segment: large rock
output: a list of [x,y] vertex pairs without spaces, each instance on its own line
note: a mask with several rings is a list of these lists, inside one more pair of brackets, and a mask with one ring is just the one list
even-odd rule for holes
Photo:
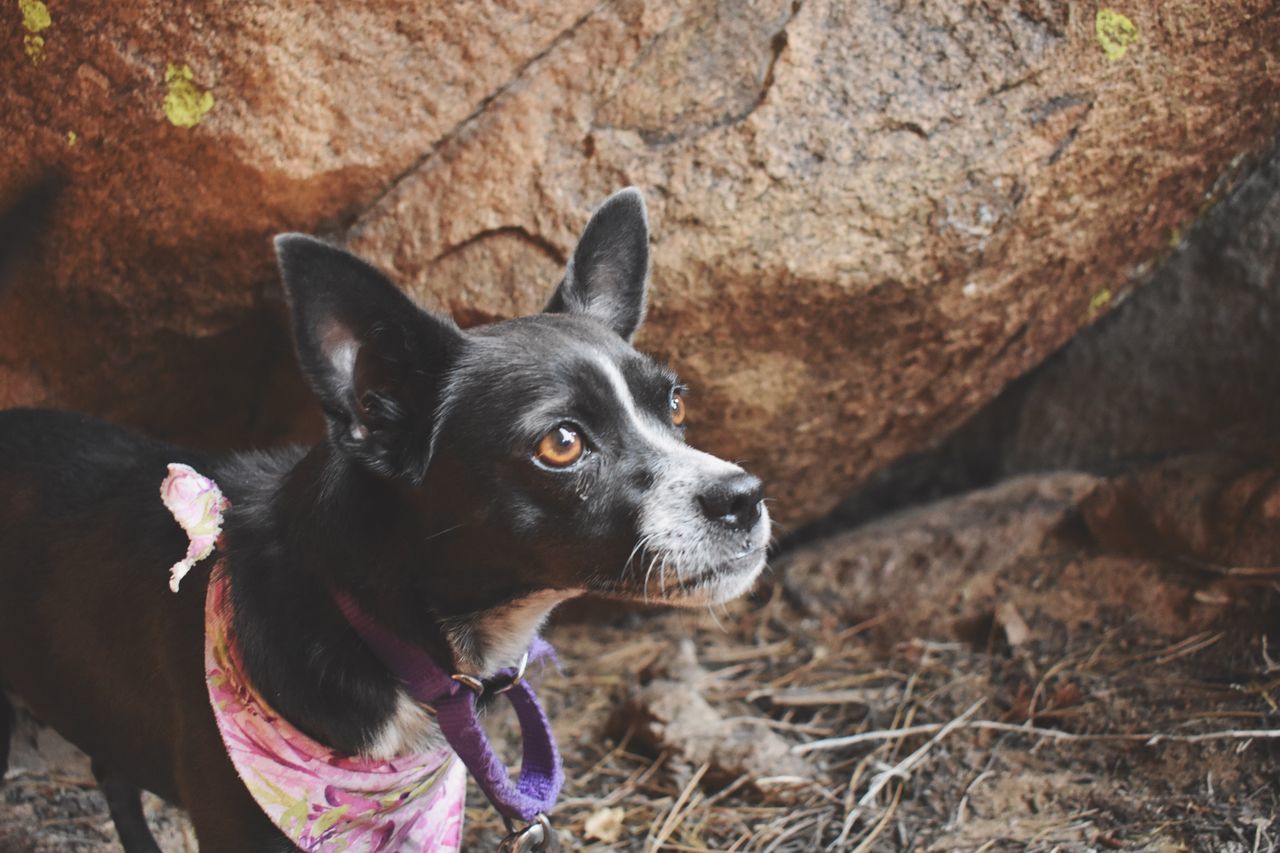
[[242,447],[248,438],[275,439],[292,424],[305,399],[293,377],[288,332],[279,319],[279,296],[269,238],[279,230],[332,230],[368,203],[550,45],[588,6],[584,3],[443,8],[412,2],[329,5],[225,2],[41,3],[8,4],[1,27],[9,46],[0,56],[0,135],[6,155],[0,163],[0,195],[56,164],[70,179],[56,226],[0,311],[0,405],[57,404],[79,408],[185,440]]
[[[1236,469],[1239,463],[1222,461],[1235,455],[1254,468],[1270,465],[1280,427],[1280,197],[1280,150],[1278,146],[1265,162],[1197,224],[1179,248],[1138,292],[1005,389],[959,428],[924,451],[903,457],[870,477],[831,514],[793,538],[802,539],[859,524],[895,510],[979,488],[1019,474],[1057,470],[1109,473],[1145,466],[1153,460],[1196,452],[1220,461],[1223,472]],[[1200,484],[1215,482],[1213,463],[1185,468],[1185,479]],[[1188,502],[1181,523],[1188,523],[1205,509]],[[1152,495],[1168,487],[1161,481],[1151,489]]]
[[543,301],[592,205],[623,183],[645,187],[655,226],[654,306],[642,342],[673,362],[694,387],[693,440],[749,464],[767,478],[782,520],[817,516],[869,471],[941,434],[1068,338],[1144,275],[1242,156],[1260,150],[1280,127],[1280,20],[1265,3],[1134,0],[1113,12],[1042,0],[992,6],[950,0],[897,10],[864,2],[458,4],[444,11],[412,3],[330,4],[158,3],[50,5],[48,26],[34,32],[12,11],[0,109],[8,157],[0,167],[0,187],[54,161],[71,171],[73,190],[35,268],[0,312],[0,403],[62,402],[205,443],[232,443],[286,432],[301,402],[273,314],[268,233],[291,227],[342,233],[426,303],[474,322],[536,309]]

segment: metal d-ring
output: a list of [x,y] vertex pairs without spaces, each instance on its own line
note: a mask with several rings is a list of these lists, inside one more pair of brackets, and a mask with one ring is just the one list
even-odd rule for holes
[[501,694],[507,692],[524,679],[525,674],[529,658],[529,654],[527,650],[522,657],[515,673],[508,683],[494,691],[495,695]]
[[558,849],[556,836],[549,820],[544,813],[538,813],[527,826],[519,830],[512,829],[512,823],[505,819],[509,832],[498,847],[499,853],[533,853],[533,851],[553,851]]
[[[524,679],[529,659],[529,654],[526,650],[519,663],[516,672],[500,687],[491,690],[492,695],[497,695],[507,692]],[[470,689],[478,696],[483,695],[489,687],[483,680],[473,675],[462,673],[457,673],[449,676],[454,680]]]

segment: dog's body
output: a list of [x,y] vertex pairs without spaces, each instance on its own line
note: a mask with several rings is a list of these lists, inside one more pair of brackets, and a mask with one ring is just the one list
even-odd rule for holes
[[[90,755],[127,851],[155,850],[138,805],[138,788],[151,790],[189,810],[203,851],[291,849],[244,788],[225,753],[209,707],[203,665],[206,569],[193,571],[176,596],[167,589],[165,571],[186,549],[186,539],[158,497],[168,463],[183,462],[215,480],[231,503],[218,556],[228,574],[244,669],[259,694],[303,733],[341,752],[383,759],[414,750],[438,737],[436,728],[334,608],[333,592],[348,593],[387,627],[450,669],[486,676],[517,661],[554,604],[584,591],[692,605],[724,600],[746,590],[762,566],[770,528],[755,477],[682,443],[683,395],[673,376],[626,343],[643,317],[648,231],[639,194],[628,190],[607,201],[590,222],[547,313],[464,331],[415,307],[375,270],[343,252],[300,235],[276,242],[294,311],[299,359],[327,414],[330,440],[313,449],[213,458],[171,447],[79,415],[32,410],[0,413],[0,681],[35,712]],[[12,709],[0,703],[0,759],[6,758]]]
[[[158,486],[171,460],[205,468],[232,496],[246,494],[246,484],[205,459],[79,415],[42,411],[0,412],[0,676],[35,714],[89,754],[127,851],[155,849],[141,818],[137,789],[144,788],[187,808],[200,829],[202,850],[268,850],[279,834],[249,797],[226,757],[208,706],[203,665],[203,589],[209,573],[193,573],[183,594],[175,596],[153,574],[186,549],[186,538],[158,499]],[[0,733],[0,745],[8,750],[8,725]]]

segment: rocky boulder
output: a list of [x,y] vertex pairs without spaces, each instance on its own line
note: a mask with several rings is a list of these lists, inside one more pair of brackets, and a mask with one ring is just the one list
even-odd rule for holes
[[813,519],[873,469],[941,435],[1100,314],[1138,281],[1280,125],[1280,19],[1265,0],[1136,0],[1111,10],[1038,0],[995,6],[946,0],[911,8],[832,0],[459,4],[448,8],[387,0],[362,4],[98,2],[20,1],[3,16],[0,193],[57,164],[70,180],[58,217],[0,307],[0,405],[36,403],[74,406],[183,440],[230,447],[313,431],[292,369],[267,236],[293,228],[337,236],[382,266],[419,299],[470,324],[539,308],[593,204],[624,183],[645,189],[654,224],[654,305],[641,343],[671,361],[692,385],[692,439],[765,475],[783,521]]

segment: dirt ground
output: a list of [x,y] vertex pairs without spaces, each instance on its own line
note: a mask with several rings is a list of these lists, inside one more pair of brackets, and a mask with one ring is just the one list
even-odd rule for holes
[[[1187,486],[1185,462],[1114,482],[1070,474],[1023,478],[800,547],[779,558],[754,596],[717,612],[628,611],[612,604],[576,603],[550,631],[564,670],[543,672],[539,693],[552,712],[569,779],[553,820],[569,850],[1153,850],[1272,851],[1280,839],[1280,635],[1280,570],[1212,561],[1214,523],[1231,532],[1231,548],[1256,549],[1280,521],[1274,476],[1234,469],[1228,482]],[[19,737],[16,765],[0,791],[0,851],[101,851],[119,849],[84,759],[48,732],[28,725]],[[467,849],[492,850],[501,825],[474,789],[468,799]],[[179,812],[154,801],[148,808],[165,850],[195,850]],[[498,714],[493,729],[512,748],[509,718]],[[1167,518],[1180,518],[1191,532],[1167,529]],[[1141,528],[1147,537],[1118,536]]]

